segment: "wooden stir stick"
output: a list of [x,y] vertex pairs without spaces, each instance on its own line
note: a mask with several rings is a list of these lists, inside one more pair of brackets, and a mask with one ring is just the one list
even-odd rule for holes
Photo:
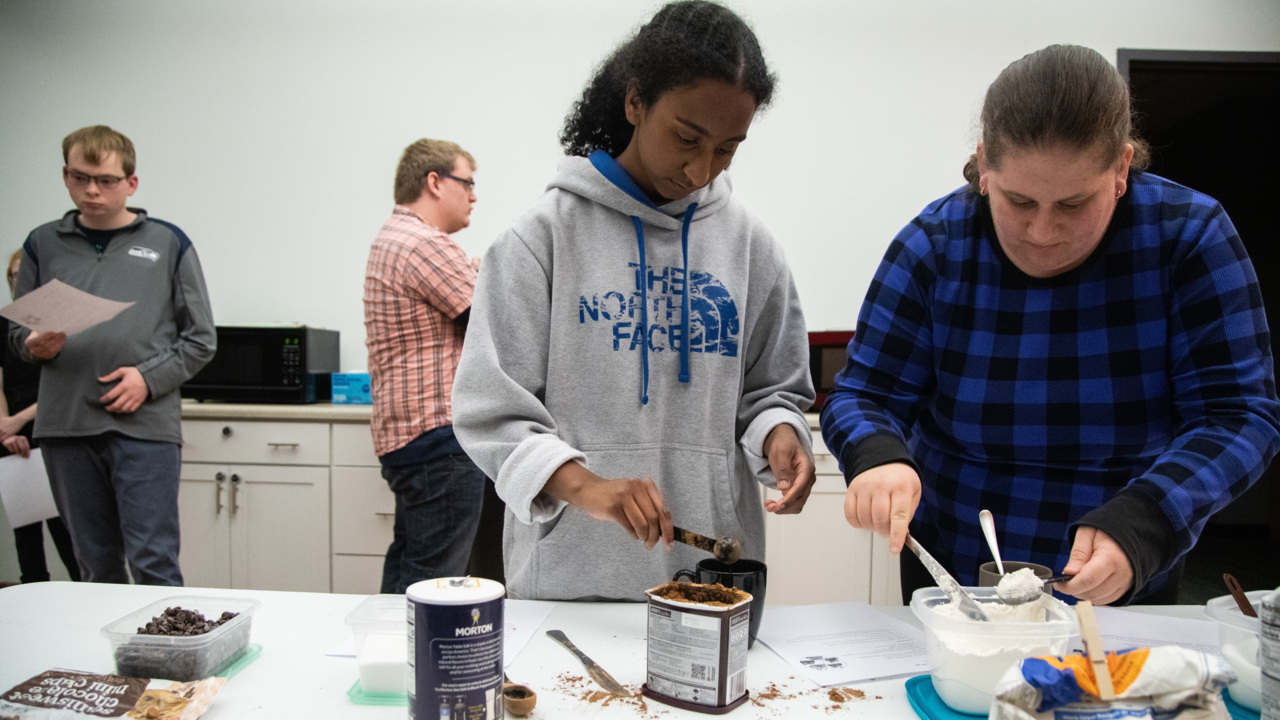
[[1092,602],[1081,600],[1075,605],[1081,632],[1081,638],[1098,684],[1100,699],[1106,701],[1115,699],[1115,695],[1112,682],[1094,612]]

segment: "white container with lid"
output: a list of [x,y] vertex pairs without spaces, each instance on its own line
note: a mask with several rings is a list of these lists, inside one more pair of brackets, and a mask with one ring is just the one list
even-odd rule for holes
[[1037,656],[1061,656],[1066,652],[1071,638],[1078,634],[1075,613],[1068,605],[1049,595],[1035,602],[1043,604],[1042,620],[1000,620],[999,616],[1016,614],[1029,617],[1034,613],[1031,604],[1012,609],[999,601],[995,587],[971,587],[965,589],[993,619],[987,623],[956,615],[944,591],[936,587],[919,588],[912,594],[911,609],[924,625],[928,658],[934,687],[941,699],[952,709],[966,713],[986,715],[993,699],[995,687],[1006,671],[1020,659]]
[[[1261,705],[1261,672],[1259,662],[1259,618],[1246,616],[1231,595],[1224,595],[1206,602],[1205,615],[1218,623],[1221,654],[1226,659],[1238,676],[1237,681],[1228,688],[1232,700],[1249,709],[1259,710]],[[1251,604],[1258,610],[1263,599],[1270,592],[1262,590],[1245,593]]]
[[347,615],[346,624],[351,627],[359,670],[361,691],[367,695],[406,696],[407,691],[409,665],[408,660],[407,612],[408,608],[405,595],[371,595]]
[[[257,599],[179,595],[158,600],[105,626],[100,633],[110,642],[116,665],[116,673],[123,676],[167,679],[182,682],[194,681],[222,673],[247,653],[251,631],[251,620],[260,603]],[[217,621],[224,612],[236,613],[235,617],[207,633],[191,636],[178,636],[139,634],[138,630],[167,609],[178,608],[201,613],[208,621]]]

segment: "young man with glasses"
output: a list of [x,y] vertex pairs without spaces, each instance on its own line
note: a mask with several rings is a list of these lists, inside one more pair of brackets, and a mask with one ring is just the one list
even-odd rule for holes
[[475,197],[475,159],[455,143],[422,138],[405,148],[395,178],[395,207],[373,243],[368,260],[363,297],[373,401],[372,432],[383,475],[396,497],[393,541],[385,558],[381,592],[398,594],[418,580],[467,574],[503,581],[500,546],[504,508],[486,477],[462,450],[452,431],[451,389],[469,315],[479,261],[470,259],[450,235],[468,226]]
[[9,346],[25,360],[42,366],[34,436],[39,439],[57,507],[70,532],[83,580],[92,581],[180,586],[178,500],[181,435],[179,386],[213,358],[217,338],[200,262],[188,237],[178,228],[125,204],[138,188],[133,143],[107,126],[90,126],[71,133],[63,140],[63,179],[76,207],[57,221],[36,228],[26,239],[14,293],[17,298],[55,279],[96,296],[135,303],[112,320],[70,337],[61,332],[37,333],[16,324],[10,325]]

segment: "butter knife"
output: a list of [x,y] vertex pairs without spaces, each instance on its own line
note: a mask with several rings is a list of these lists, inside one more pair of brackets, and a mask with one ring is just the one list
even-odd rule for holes
[[906,535],[906,544],[919,558],[924,566],[932,576],[937,584],[960,611],[971,619],[978,621],[989,621],[988,617],[975,600],[967,593],[963,589],[956,579],[952,576],[911,536]]
[[574,654],[582,663],[592,679],[612,695],[623,697],[632,697],[630,693],[597,663],[576,647],[561,630],[549,630],[545,634],[559,643]]

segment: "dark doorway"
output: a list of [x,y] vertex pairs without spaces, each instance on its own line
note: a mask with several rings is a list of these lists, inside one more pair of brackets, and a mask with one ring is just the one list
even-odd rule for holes
[[[1221,202],[1234,223],[1257,272],[1272,336],[1273,357],[1280,357],[1280,245],[1275,222],[1275,209],[1280,189],[1280,53],[1147,50],[1119,49],[1117,68],[1129,81],[1141,136],[1150,142],[1153,152],[1152,172],[1208,194]],[[1276,461],[1253,488],[1210,521],[1199,544],[1188,559],[1188,576],[1200,566],[1217,568],[1215,577],[1207,578],[1205,591],[1224,595],[1221,572],[1233,572],[1224,559],[1251,555],[1274,572],[1250,578],[1261,587],[1275,587],[1280,581],[1280,465]],[[1236,545],[1255,549],[1241,554],[1227,550]],[[1183,602],[1203,602],[1203,597],[1188,597],[1184,591]],[[1189,577],[1183,591],[1196,587],[1196,581]]]

